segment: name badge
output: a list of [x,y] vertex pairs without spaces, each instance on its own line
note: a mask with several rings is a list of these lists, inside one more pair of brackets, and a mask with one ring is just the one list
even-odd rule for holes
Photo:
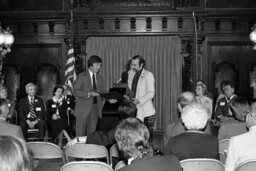
[[36,107],[36,111],[41,111],[41,107]]
[[52,104],[52,108],[56,108],[56,104]]
[[220,106],[224,106],[225,104],[225,102],[221,102],[220,105]]

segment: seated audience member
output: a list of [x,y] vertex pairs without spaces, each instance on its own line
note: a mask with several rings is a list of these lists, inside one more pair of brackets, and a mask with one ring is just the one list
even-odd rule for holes
[[[184,132],[185,132],[185,128],[180,118],[175,122],[173,123],[169,123],[166,128],[164,135],[164,146],[166,146],[168,142],[171,138]],[[179,116],[183,108],[188,105],[192,104],[196,102],[196,98],[194,94],[191,92],[184,92],[180,94],[177,101],[178,107]],[[207,129],[203,130],[208,134],[211,134],[211,131],[209,126],[207,124]]]
[[212,115],[212,109],[213,111],[212,103],[212,99],[206,96],[207,87],[206,86],[202,81],[197,81],[196,86],[195,92],[196,96],[196,103],[201,104],[207,111],[208,115],[208,119],[211,119]]
[[69,142],[71,139],[65,129],[67,126],[68,120],[67,115],[67,111],[68,105],[63,95],[64,89],[62,85],[58,85],[54,87],[53,91],[53,95],[52,99],[48,100],[46,104],[46,109],[47,109],[46,113],[47,117],[48,131],[49,135],[55,140],[57,138],[59,139],[59,143],[58,146],[61,147],[62,145],[62,141],[63,133]]
[[246,121],[245,123],[247,112],[248,114],[249,109],[249,105],[246,99],[245,99],[241,97],[236,97],[230,105],[230,108],[232,112],[233,118],[231,118],[222,122],[221,122],[218,135],[218,139],[220,140],[224,139],[228,139],[234,136],[242,134],[247,132]]
[[45,117],[46,112],[45,111],[45,104],[42,98],[36,95],[37,88],[35,84],[31,83],[28,83],[25,87],[26,92],[28,96],[21,99],[19,103],[19,107],[18,112],[20,121],[20,125],[23,131],[23,134],[27,140],[27,131],[30,127],[30,129],[37,128],[39,129],[39,139],[42,141],[44,138],[46,128]]
[[183,133],[172,138],[169,142],[165,148],[164,153],[165,154],[172,154],[178,157],[179,160],[182,160],[192,158],[209,158],[218,159],[218,140],[215,136],[205,134],[202,130],[205,128],[208,119],[208,115],[206,110],[200,105],[196,104],[191,104],[183,108],[181,115],[181,119],[187,131]]
[[32,171],[33,165],[33,158],[31,154],[27,148],[26,144],[23,140],[10,136],[0,136],[0,170],[3,171]]
[[251,112],[247,114],[246,118],[246,122],[248,129],[249,127],[249,132],[242,134],[237,136],[231,137],[228,150],[228,155],[227,155],[225,171],[234,171],[236,167],[237,166],[241,163],[247,160],[254,159],[256,159],[256,109],[256,102],[255,102],[251,104]]
[[[96,131],[91,133],[84,137],[78,137],[72,140],[66,145],[71,146],[78,142],[83,142],[89,144],[93,144],[102,145],[108,148],[109,147],[116,143],[115,138],[115,133],[116,129],[113,129],[107,132]],[[129,117],[135,117],[136,113],[136,107],[132,102],[124,101],[119,105],[118,110],[121,120]]]
[[216,104],[216,109],[215,118],[219,119],[221,121],[225,120],[229,117],[232,117],[232,113],[230,109],[230,104],[237,96],[238,95],[234,94],[235,90],[235,88],[232,82],[228,81],[224,81],[220,84],[222,85],[222,89],[224,93],[225,97],[221,98],[220,98]]
[[149,132],[147,128],[143,123],[143,122],[136,118],[127,118],[120,123],[117,127],[115,134],[115,136],[119,150],[123,152],[125,157],[128,159],[128,165],[120,169],[120,171],[133,171],[137,170],[146,171],[165,171],[169,170],[174,171],[181,171],[182,169],[178,160],[175,156],[171,155],[159,156],[153,156],[152,149],[149,145],[148,141],[149,139]]
[[7,118],[7,119],[13,123],[14,123],[13,119],[12,121],[13,117],[15,117],[15,112],[16,102],[12,101],[11,102],[8,98],[8,92],[6,87],[2,86],[0,86],[0,98],[2,99],[6,99],[8,103],[9,111]]
[[23,139],[24,139],[22,131],[20,127],[21,126],[15,126],[17,125],[11,124],[6,122],[6,118],[8,117],[9,112],[8,101],[5,99],[0,99],[0,135],[9,135]]

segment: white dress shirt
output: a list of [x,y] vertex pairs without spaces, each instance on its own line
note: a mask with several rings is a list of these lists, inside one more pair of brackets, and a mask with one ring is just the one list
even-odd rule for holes
[[225,171],[234,171],[237,166],[241,163],[247,160],[254,159],[256,159],[256,126],[254,126],[249,129],[249,132],[231,138],[228,150],[228,155],[227,157]]

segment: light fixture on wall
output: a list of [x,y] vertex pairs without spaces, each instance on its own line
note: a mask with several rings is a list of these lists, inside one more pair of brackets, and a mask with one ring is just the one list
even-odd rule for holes
[[12,31],[11,31],[8,26],[7,29],[3,29],[0,25],[0,85],[3,84],[4,75],[1,72],[3,65],[3,60],[5,57],[7,53],[11,52],[11,47],[14,42],[14,36],[12,35]]
[[254,24],[254,26],[252,28],[252,32],[250,34],[250,39],[253,43],[253,49],[256,50],[256,24]]

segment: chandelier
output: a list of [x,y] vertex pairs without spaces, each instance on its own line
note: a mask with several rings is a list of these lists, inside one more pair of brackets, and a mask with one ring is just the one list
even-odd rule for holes
[[14,42],[14,36],[12,35],[12,31],[11,31],[8,26],[6,30],[4,29],[0,26],[0,84],[1,86],[4,82],[4,76],[1,71],[3,66],[3,60],[5,57],[7,53],[11,52],[11,47]]
[[252,40],[253,45],[253,49],[256,50],[256,24],[254,24],[254,26],[252,28],[252,32],[251,32],[249,37],[250,37],[251,42]]
[[11,29],[10,31],[9,26],[5,31],[0,25],[0,58],[4,58],[5,57],[7,53],[11,52],[11,45],[13,44],[14,40],[14,36],[12,34]]

